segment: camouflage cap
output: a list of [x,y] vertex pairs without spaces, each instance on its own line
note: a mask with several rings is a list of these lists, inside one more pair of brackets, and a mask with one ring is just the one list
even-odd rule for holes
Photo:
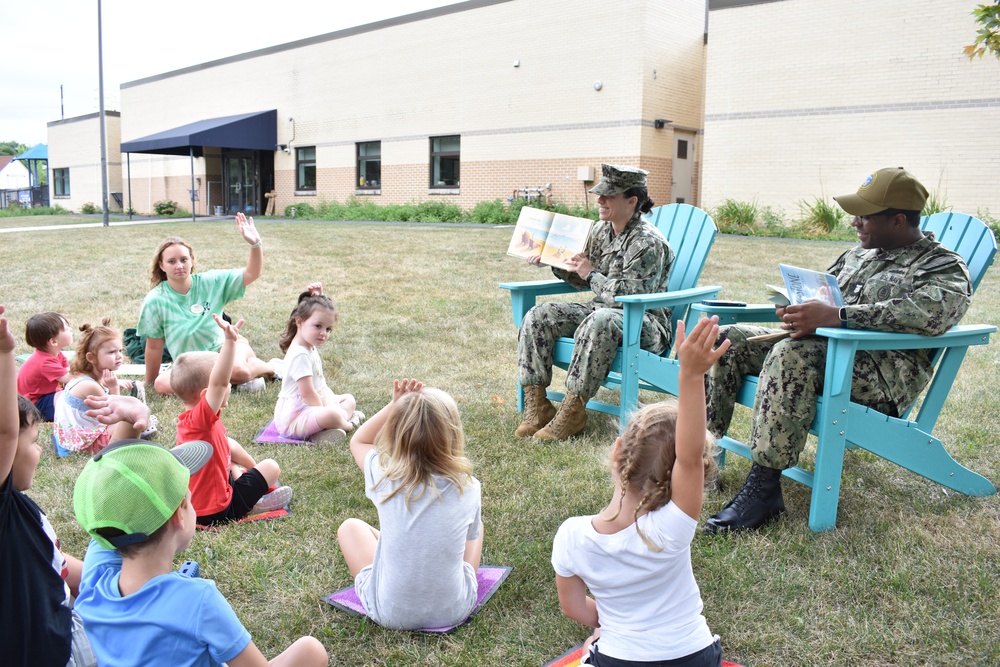
[[648,172],[639,168],[618,166],[606,164],[602,164],[602,178],[600,182],[588,191],[589,192],[605,196],[612,196],[623,193],[632,188],[646,188]]
[[841,195],[834,198],[844,211],[853,216],[868,216],[890,209],[909,211],[919,211],[923,209],[928,196],[928,191],[916,178],[902,167],[881,169],[869,175],[854,194]]

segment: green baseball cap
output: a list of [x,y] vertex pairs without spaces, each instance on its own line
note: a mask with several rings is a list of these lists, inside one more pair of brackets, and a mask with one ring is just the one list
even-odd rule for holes
[[[126,439],[113,442],[89,461],[77,479],[74,490],[74,511],[81,526],[102,546],[111,549],[145,541],[173,515],[187,494],[190,475],[200,470],[212,456],[212,446],[205,441],[192,441],[168,450],[143,440]],[[103,528],[118,528],[124,535],[108,539],[96,532]]]
[[869,175],[854,194],[841,195],[834,198],[844,211],[853,216],[863,216],[872,215],[890,209],[909,211],[919,211],[923,209],[928,196],[928,191],[916,178],[902,167],[881,169]]
[[613,196],[635,187],[646,188],[648,172],[639,168],[618,166],[606,164],[602,164],[602,178],[600,182],[588,191],[589,192],[605,196]]

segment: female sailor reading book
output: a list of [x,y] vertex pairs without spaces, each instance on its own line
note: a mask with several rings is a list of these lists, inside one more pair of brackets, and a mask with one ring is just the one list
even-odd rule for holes
[[[568,269],[552,268],[554,275],[578,288],[592,290],[593,299],[585,303],[544,302],[534,307],[525,315],[519,335],[518,354],[519,380],[525,389],[524,420],[516,430],[516,436],[560,440],[578,433],[586,424],[585,404],[597,391],[607,376],[622,339],[622,308],[614,301],[617,296],[666,291],[674,254],[666,240],[656,228],[640,217],[654,206],[648,195],[646,177],[648,172],[636,168],[602,165],[602,179],[590,192],[597,193],[600,219],[589,236],[585,249],[567,260]],[[558,411],[546,397],[546,389],[551,382],[554,345],[559,337],[575,337],[574,353],[566,378],[566,395]],[[667,349],[671,340],[669,309],[646,311],[641,337],[642,348],[658,353]],[[539,263],[541,256],[528,257],[528,262]]]

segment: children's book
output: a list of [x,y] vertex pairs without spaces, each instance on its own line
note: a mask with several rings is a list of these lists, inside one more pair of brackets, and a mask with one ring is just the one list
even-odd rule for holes
[[[843,297],[835,276],[829,274],[783,264],[778,264],[785,286],[766,285],[770,302],[780,306],[795,305],[808,301],[819,301],[838,308],[844,306]],[[790,332],[783,331],[749,338],[751,340],[777,341],[790,336]]]
[[583,251],[594,223],[591,219],[575,217],[529,207],[522,207],[508,250],[507,254],[525,259],[539,255],[541,263],[569,270],[565,261]]

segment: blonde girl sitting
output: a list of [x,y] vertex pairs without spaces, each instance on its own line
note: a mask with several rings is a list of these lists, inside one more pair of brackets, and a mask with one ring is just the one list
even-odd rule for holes
[[598,515],[569,518],[561,525],[554,540],[552,557],[560,606],[566,616],[595,629],[583,651],[592,665],[619,667],[633,666],[714,667],[721,665],[721,647],[717,636],[713,636],[702,613],[703,603],[692,571],[690,549],[702,507],[706,474],[715,472],[714,440],[706,430],[704,374],[728,347],[729,340],[713,350],[718,330],[717,317],[701,320],[686,338],[682,321],[677,326],[678,357],[680,362],[679,403],[657,403],[635,413],[621,437],[616,440],[610,463],[614,492],[608,505]]
[[372,620],[392,629],[413,629],[448,626],[462,622],[473,610],[477,596],[476,572],[479,566],[483,542],[480,483],[472,474],[472,465],[464,455],[464,434],[455,400],[443,391],[425,387],[420,381],[403,379],[394,381],[392,402],[358,428],[351,441],[351,452],[364,473],[366,495],[377,505],[380,531],[358,519],[348,519],[338,529],[338,540],[362,603]]
[[292,312],[279,342],[280,349],[285,352],[282,386],[274,412],[275,426],[283,437],[306,439],[322,431],[328,431],[324,440],[334,441],[342,438],[364,420],[364,414],[357,410],[354,396],[349,394],[337,395],[329,388],[324,378],[322,362],[317,349],[329,339],[333,326],[337,320],[337,310],[331,299],[323,294],[321,283],[311,283],[299,297],[298,303]]
[[54,432],[59,443],[64,449],[94,454],[114,440],[139,437],[147,427],[152,427],[152,415],[142,417],[133,423],[123,421],[111,426],[101,423],[85,413],[90,409],[83,401],[89,396],[108,395],[112,401],[137,399],[120,396],[121,385],[114,371],[122,365],[124,357],[122,336],[119,331],[109,326],[110,320],[106,317],[98,327],[84,324],[79,328],[82,333],[76,345],[76,353],[70,365],[70,377],[63,390],[57,394],[54,410]]

